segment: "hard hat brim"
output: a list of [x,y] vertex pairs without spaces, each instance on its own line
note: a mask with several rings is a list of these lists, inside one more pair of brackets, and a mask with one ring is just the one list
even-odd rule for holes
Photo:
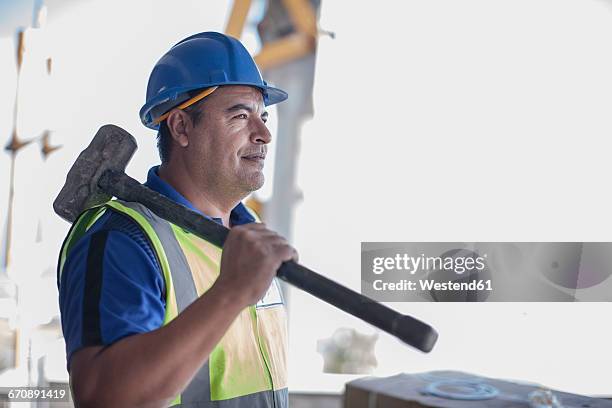
[[226,82],[221,84],[208,84],[201,86],[189,87],[171,90],[169,90],[158,95],[143,106],[140,111],[140,115],[143,125],[153,130],[159,130],[159,124],[155,123],[155,117],[153,117],[152,110],[159,105],[173,101],[177,101],[176,105],[180,104],[179,98],[186,93],[194,90],[211,86],[217,86],[240,85],[256,87],[260,89],[264,96],[264,106],[270,106],[282,102],[288,98],[288,94],[284,91],[278,88],[266,84],[262,86],[258,84],[248,83],[230,83]]

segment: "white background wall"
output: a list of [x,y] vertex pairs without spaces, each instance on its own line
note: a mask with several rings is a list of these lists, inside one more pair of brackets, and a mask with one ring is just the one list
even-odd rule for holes
[[[306,197],[296,216],[296,242],[304,262],[359,291],[360,241],[611,241],[611,226],[609,182],[612,91],[610,40],[612,32],[612,3],[608,1],[433,1],[351,3],[351,7],[330,1],[323,4],[321,25],[337,33],[337,40],[321,39],[315,93],[316,118],[305,127],[299,182]],[[608,322],[611,304],[535,304],[515,303],[451,304],[395,303],[390,306],[428,321],[440,331],[440,342],[431,354],[425,355],[408,348],[386,335],[379,336],[377,375],[450,368],[492,376],[540,382],[551,387],[584,393],[611,394],[609,371],[612,361],[609,345],[612,337]],[[363,324],[302,293],[292,292],[292,375],[295,387],[341,388],[335,376],[320,375],[321,362],[312,351],[317,338],[328,337],[339,324],[369,332]]]
[[[337,33],[337,39],[321,38],[315,86],[315,118],[304,127],[298,180],[305,199],[298,209],[294,241],[303,263],[359,291],[360,280],[360,241],[611,241],[610,195],[608,185],[612,100],[612,2],[601,0],[459,0],[349,2],[328,0],[323,3],[321,26]],[[143,102],[147,78],[155,61],[174,43],[193,32],[223,29],[229,6],[225,1],[130,2],[91,0],[77,3],[54,16],[51,8],[45,36],[55,66],[50,99],[43,98],[34,78],[41,73],[30,72],[32,86],[22,83],[22,103],[38,107],[24,110],[19,123],[22,135],[37,134],[49,122],[56,129],[52,141],[66,146],[43,164],[34,145],[23,150],[18,160],[16,225],[13,276],[26,276],[54,266],[57,250],[68,225],[52,214],[49,204],[62,184],[67,169],[101,124],[112,122],[135,134],[141,146],[127,171],[142,181],[148,167],[157,162],[153,133],[140,125],[137,113]],[[431,323],[440,331],[440,343],[430,355],[419,354],[381,333],[377,349],[378,375],[451,368],[497,377],[536,381],[555,388],[587,394],[612,394],[607,372],[612,364],[609,304],[536,304],[508,303],[458,304],[397,304],[391,306]],[[321,375],[322,360],[315,350],[317,339],[329,337],[338,326],[354,327],[369,333],[373,329],[295,290],[291,295],[291,389],[296,390],[341,390],[347,376]],[[0,38],[0,143],[10,136],[15,70],[12,38]],[[55,308],[55,284],[49,279],[47,287],[38,287],[31,311]],[[9,162],[7,154],[0,154],[0,217],[5,218]],[[43,244],[33,245],[38,217],[43,225]],[[251,50],[257,51],[255,39],[245,38]]]

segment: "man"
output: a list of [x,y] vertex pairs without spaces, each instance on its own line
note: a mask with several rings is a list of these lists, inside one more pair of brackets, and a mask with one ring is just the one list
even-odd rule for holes
[[208,32],[194,35],[173,46],[155,66],[149,80],[146,103],[141,110],[141,119],[146,126],[158,130],[158,143],[162,164],[149,170],[147,186],[231,229],[223,250],[154,215],[142,205],[114,200],[83,213],[73,226],[63,246],[58,271],[62,320],[73,396],[78,407],[288,407],[286,376],[286,319],[275,273],[283,261],[297,260],[297,253],[284,239],[261,224],[240,201],[264,183],[262,168],[271,136],[265,125],[268,116],[264,106],[286,100],[287,94],[264,83],[253,60],[239,41],[219,33]]

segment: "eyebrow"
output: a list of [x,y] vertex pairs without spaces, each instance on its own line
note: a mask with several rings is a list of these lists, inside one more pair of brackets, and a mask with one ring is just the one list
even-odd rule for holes
[[[226,113],[229,113],[241,110],[245,110],[250,113],[252,113],[253,109],[249,106],[245,104],[240,103],[230,107],[225,110]],[[261,116],[268,116],[268,111],[264,111]]]

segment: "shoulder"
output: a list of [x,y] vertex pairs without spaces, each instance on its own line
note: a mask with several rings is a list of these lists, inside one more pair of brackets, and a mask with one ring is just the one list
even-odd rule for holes
[[58,266],[59,305],[62,318],[62,326],[67,348],[68,359],[77,350],[85,346],[110,344],[128,335],[150,331],[160,326],[163,322],[165,310],[165,283],[155,255],[146,235],[139,225],[125,215],[108,209],[90,225],[86,232],[76,239],[66,257]]
[[154,263],[159,268],[157,257],[154,251],[153,246],[141,226],[127,215],[118,212],[111,209],[108,211],[108,216],[104,223],[100,227],[100,231],[112,231],[119,234],[113,234],[118,238],[128,239],[145,252],[150,261]]
[[154,264],[158,264],[156,256],[151,243],[145,232],[139,224],[127,215],[117,211],[110,207],[106,207],[105,212],[90,226],[88,226],[87,230],[79,240],[78,244],[73,246],[83,246],[89,242],[95,237],[99,241],[102,237],[106,237],[106,241],[119,241],[123,243],[129,240],[130,246],[136,246],[141,249]]
[[128,279],[131,284],[152,292],[159,292],[163,297],[166,291],[163,274],[157,256],[149,239],[139,225],[126,216],[111,210],[106,212],[100,217],[80,236],[64,243],[58,264],[57,273],[57,282],[61,303],[75,299],[90,285],[98,282],[95,286],[104,282],[108,289],[118,289]]

